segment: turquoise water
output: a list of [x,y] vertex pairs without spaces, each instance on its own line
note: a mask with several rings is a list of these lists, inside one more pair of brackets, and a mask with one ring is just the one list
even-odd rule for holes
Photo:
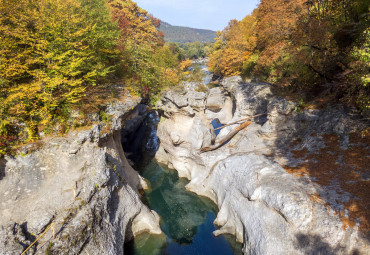
[[155,255],[159,254],[178,255],[222,255],[241,254],[241,244],[237,244],[232,237],[215,237],[211,234],[216,229],[213,223],[217,209],[215,205],[208,199],[200,197],[195,194],[185,190],[185,185],[189,182],[185,179],[179,178],[176,171],[167,168],[159,164],[155,161],[153,161],[141,171],[141,175],[150,182],[151,189],[145,192],[145,201],[151,209],[156,211],[161,217],[161,225],[164,235],[156,236],[155,235],[143,234],[139,236],[133,241],[126,245],[125,250],[125,254],[141,255]]

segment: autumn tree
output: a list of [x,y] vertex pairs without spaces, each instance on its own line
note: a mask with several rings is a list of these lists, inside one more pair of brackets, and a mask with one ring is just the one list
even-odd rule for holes
[[101,80],[114,70],[117,55],[116,46],[116,41],[118,37],[118,29],[112,21],[104,0],[83,0],[79,1],[71,0],[18,0],[0,0],[0,38],[2,45],[0,52],[1,101],[1,132],[6,132],[9,125],[24,122],[27,126],[29,139],[37,138],[39,126],[50,126],[55,122],[62,121],[68,118],[71,105],[78,103],[90,86],[95,86]]
[[266,81],[296,89],[309,95],[311,90],[314,95],[321,90],[329,89],[329,93],[335,93],[337,97],[344,97],[349,96],[351,101],[362,102],[357,104],[363,109],[369,109],[368,97],[369,92],[363,82],[369,69],[364,64],[367,55],[366,48],[368,35],[367,30],[369,22],[369,0],[261,0],[259,7],[242,21],[231,21],[228,27],[223,31],[219,33],[210,58],[210,69],[218,75],[242,75]]
[[226,76],[242,74],[243,70],[248,67],[246,61],[253,55],[256,44],[256,38],[254,29],[256,24],[256,11],[253,14],[248,16],[241,21],[234,20],[230,21],[229,25],[221,32],[217,32],[217,37],[210,55],[210,60],[209,65],[211,71],[218,75]]
[[0,0],[0,155],[9,150],[2,148],[17,140],[25,141],[37,139],[40,131],[52,131],[55,125],[59,126],[58,130],[68,127],[71,110],[77,107],[99,88],[103,89],[111,79],[121,79],[127,84],[133,79],[144,96],[159,93],[164,86],[170,86],[178,83],[178,60],[169,47],[164,45],[163,33],[159,32],[160,21],[147,13],[130,0]]
[[352,49],[350,55],[352,61],[349,64],[352,72],[346,77],[348,82],[353,85],[347,88],[349,94],[352,95],[352,100],[355,100],[355,103],[360,106],[360,109],[364,112],[370,111],[370,47],[370,27],[363,32],[363,33],[358,39],[357,43]]
[[162,61],[158,61],[158,58],[168,57],[171,62],[173,58],[172,54],[164,44],[164,36],[158,29],[160,25],[160,20],[155,18],[146,11],[140,8],[137,4],[130,0],[108,0],[108,4],[111,10],[113,18],[118,24],[121,34],[119,38],[119,46],[122,52],[126,76],[130,84],[139,91],[142,95],[146,97],[159,92],[163,86],[169,85],[170,81],[176,81],[174,68],[179,64],[169,66]]

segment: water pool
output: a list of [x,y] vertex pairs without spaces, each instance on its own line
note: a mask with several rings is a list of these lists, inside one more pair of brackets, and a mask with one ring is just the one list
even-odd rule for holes
[[141,170],[141,175],[150,182],[150,189],[145,192],[145,198],[147,205],[161,216],[161,225],[164,235],[158,236],[147,234],[143,234],[135,238],[135,240],[127,244],[125,248],[125,254],[140,255],[155,255],[159,254],[178,255],[218,255],[241,254],[241,244],[236,243],[231,236],[226,236],[214,237],[212,233],[216,229],[213,223],[217,212],[217,208],[209,199],[200,197],[193,193],[186,191],[185,187],[188,182],[186,179],[178,177],[177,172],[159,164],[153,160],[146,167]]

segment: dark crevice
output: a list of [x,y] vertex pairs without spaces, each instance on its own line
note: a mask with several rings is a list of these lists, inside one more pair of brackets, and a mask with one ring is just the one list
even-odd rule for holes
[[[90,236],[88,236],[83,242],[78,252],[76,253],[78,254],[82,254],[84,250],[87,245],[88,243],[89,245],[90,240]],[[82,233],[86,232],[87,231],[87,227],[85,227],[82,231]]]
[[115,188],[112,193],[110,201],[108,202],[109,206],[109,217],[111,222],[114,223],[116,218],[116,214],[118,209],[118,206],[120,202],[119,191],[122,189],[120,188]]
[[[26,222],[20,225],[16,223],[14,224],[13,229],[13,235],[16,236],[20,237],[22,238],[18,238],[18,242],[23,248],[25,251],[29,246],[29,245],[35,241],[36,239],[36,237],[29,232],[28,229],[28,223]],[[29,250],[30,252],[28,253],[33,253],[33,254],[37,251],[37,247],[38,243],[34,243],[36,244]]]
[[121,140],[122,146],[128,160],[132,162],[132,164],[135,169],[139,169],[149,163],[154,157],[159,147],[159,140],[156,135],[157,126],[160,119],[158,114],[156,111],[152,111],[147,113],[144,118],[133,120],[136,121],[136,125],[126,126],[121,132]]
[[1,159],[0,157],[0,181],[5,177],[5,173],[6,161],[5,159]]
[[55,215],[53,215],[53,216],[45,226],[40,230],[39,234],[43,233],[53,222],[55,218]]

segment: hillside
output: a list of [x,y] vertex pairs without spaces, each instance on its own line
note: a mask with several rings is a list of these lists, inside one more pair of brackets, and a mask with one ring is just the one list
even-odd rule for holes
[[168,42],[180,42],[182,43],[199,41],[200,42],[214,42],[214,38],[216,37],[216,32],[211,30],[201,29],[196,29],[187,27],[177,26],[173,26],[167,23],[162,21],[162,23],[160,27],[160,30],[164,32],[165,36],[165,41]]

